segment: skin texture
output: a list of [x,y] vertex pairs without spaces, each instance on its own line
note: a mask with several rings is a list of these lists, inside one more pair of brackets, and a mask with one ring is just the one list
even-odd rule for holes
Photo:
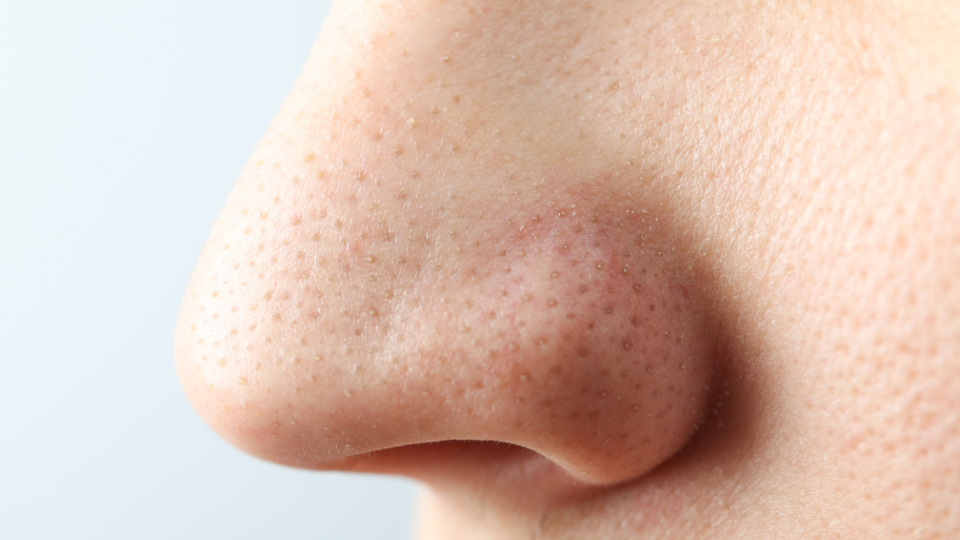
[[188,396],[204,419],[225,438],[254,455],[291,466],[403,474],[425,482],[421,538],[955,538],[960,536],[960,223],[960,75],[957,7],[941,4],[826,2],[594,2],[416,0],[407,2],[341,2],[335,6],[303,74],[230,195],[190,284],[176,330],[177,367]]

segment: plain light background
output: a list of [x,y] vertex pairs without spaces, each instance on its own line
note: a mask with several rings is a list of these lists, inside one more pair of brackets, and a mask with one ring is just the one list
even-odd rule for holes
[[210,0],[132,1],[2,0],[0,7],[0,363],[0,539],[278,539],[409,539],[414,485],[402,480],[297,471],[259,462],[224,443],[194,415],[176,380],[172,356],[173,323],[188,278],[217,212],[244,163],[295,80],[326,15],[330,2],[297,0],[261,2]]

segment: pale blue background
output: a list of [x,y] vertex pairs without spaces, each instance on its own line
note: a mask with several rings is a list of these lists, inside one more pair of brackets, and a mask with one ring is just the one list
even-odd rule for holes
[[329,2],[185,0],[158,2],[132,1],[0,0],[0,403],[0,539],[120,539],[397,539],[410,538],[413,485],[404,481],[295,471],[255,461],[220,441],[192,412],[176,381],[172,360],[172,326],[189,274],[217,212],[240,169],[294,81],[326,14]]

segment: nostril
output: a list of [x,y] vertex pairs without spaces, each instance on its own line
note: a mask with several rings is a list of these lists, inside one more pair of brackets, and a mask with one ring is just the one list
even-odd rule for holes
[[437,471],[443,468],[447,473],[457,470],[474,471],[478,468],[493,470],[529,466],[534,462],[544,462],[546,458],[534,451],[515,444],[500,441],[482,440],[444,440],[434,442],[410,444],[376,451],[356,457],[351,466],[352,470],[371,472],[395,472],[402,469],[407,474],[429,478],[437,475]]
[[341,465],[340,470],[373,473],[401,474],[424,482],[435,489],[461,489],[466,486],[475,491],[500,494],[510,493],[509,499],[516,504],[529,504],[533,506],[559,503],[588,494],[600,487],[579,480],[542,454],[519,445],[498,441],[447,440],[429,443],[415,444],[382,450],[359,456]]

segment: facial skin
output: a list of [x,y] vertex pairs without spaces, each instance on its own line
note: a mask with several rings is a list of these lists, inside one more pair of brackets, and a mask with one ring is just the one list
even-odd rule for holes
[[190,285],[177,326],[177,367],[187,394],[203,418],[226,439],[256,456],[292,466],[408,475],[431,487],[423,505],[421,538],[672,538],[960,538],[960,69],[960,8],[934,3],[799,3],[461,0],[357,1],[336,4],[302,76],[243,173],[219,218]]

